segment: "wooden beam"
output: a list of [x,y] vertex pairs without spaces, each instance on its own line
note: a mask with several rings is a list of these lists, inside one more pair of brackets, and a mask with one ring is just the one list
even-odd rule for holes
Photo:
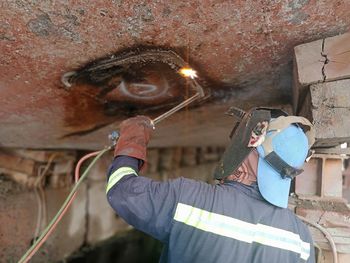
[[337,80],[346,79],[350,77],[350,33],[345,34],[315,41],[297,46],[294,49],[294,66],[293,97],[293,106],[294,112],[298,112],[304,102],[307,93],[307,89],[310,85],[325,82]]
[[314,84],[308,88],[308,94],[298,115],[304,116],[313,121],[316,132],[316,140],[315,147],[331,147],[336,146],[344,142],[350,142],[350,79],[343,80]]
[[35,161],[16,156],[4,151],[0,151],[0,167],[3,168],[17,172],[23,173],[29,175],[33,175],[35,167]]

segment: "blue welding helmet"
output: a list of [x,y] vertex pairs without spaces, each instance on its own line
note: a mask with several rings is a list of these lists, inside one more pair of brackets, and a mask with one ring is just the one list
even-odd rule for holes
[[305,118],[298,116],[290,116],[281,110],[261,107],[252,109],[247,112],[232,106],[226,114],[234,117],[236,121],[230,136],[231,140],[226,149],[214,173],[214,178],[218,180],[224,179],[236,171],[255,147],[259,155],[257,178],[258,187],[263,197],[270,203],[279,207],[287,208],[288,198],[291,180],[303,171],[301,167],[305,160],[311,153],[310,149],[315,140],[315,133],[312,124]]
[[[294,177],[302,172],[301,167],[302,167],[309,152],[309,144],[308,139],[303,130],[299,127],[291,123],[288,127],[280,131],[276,130],[267,131],[265,143],[266,139],[270,139],[272,148],[270,153],[267,153],[268,150],[264,147],[264,143],[256,148],[259,154],[259,157],[257,173],[257,181],[259,190],[265,200],[274,205],[279,207],[286,208],[288,204],[288,199],[291,181]],[[276,157],[278,156],[276,160],[273,161],[274,165],[271,165],[271,160]],[[287,173],[282,169],[291,169],[291,172]],[[271,125],[275,120],[271,120]]]

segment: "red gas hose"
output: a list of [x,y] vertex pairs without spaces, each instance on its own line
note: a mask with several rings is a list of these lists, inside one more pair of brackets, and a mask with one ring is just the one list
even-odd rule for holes
[[[51,234],[66,212],[75,198],[76,196],[76,191],[79,185],[86,175],[89,170],[95,162],[103,154],[111,148],[111,147],[103,150],[90,153],[82,157],[78,162],[75,169],[75,185],[73,189],[68,197],[65,201],[61,208],[47,228],[43,232],[41,236],[38,239],[29,249],[22,257],[18,263],[27,263],[31,258],[48,238]],[[83,162],[90,158],[96,156],[96,157],[89,166],[86,170],[80,179],[80,168]]]

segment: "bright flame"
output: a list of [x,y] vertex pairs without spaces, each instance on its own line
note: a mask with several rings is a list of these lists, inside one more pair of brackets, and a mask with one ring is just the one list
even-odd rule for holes
[[194,70],[190,68],[184,67],[185,68],[181,68],[179,71],[179,73],[185,77],[189,77],[193,79],[196,77],[197,77],[197,72]]
[[345,142],[341,144],[340,147],[342,149],[346,149],[348,146],[347,142]]

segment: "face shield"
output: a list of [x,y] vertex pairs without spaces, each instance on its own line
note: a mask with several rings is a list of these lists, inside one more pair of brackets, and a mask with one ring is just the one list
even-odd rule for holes
[[[306,118],[295,116],[289,116],[283,111],[278,109],[262,108],[254,108],[246,112],[233,107],[226,113],[235,118],[236,122],[230,136],[231,140],[224,153],[214,173],[214,178],[220,180],[225,178],[235,172],[252,150],[256,148],[259,154],[258,182],[259,190],[264,196],[263,192],[269,191],[265,185],[274,183],[279,179],[285,184],[284,190],[288,186],[288,194],[291,180],[303,171],[300,167],[310,153],[310,148],[314,142],[314,131],[310,122]],[[266,178],[272,173],[279,176],[274,180],[264,183]],[[263,191],[259,184],[265,186]],[[263,169],[261,168],[263,164],[267,166]]]

